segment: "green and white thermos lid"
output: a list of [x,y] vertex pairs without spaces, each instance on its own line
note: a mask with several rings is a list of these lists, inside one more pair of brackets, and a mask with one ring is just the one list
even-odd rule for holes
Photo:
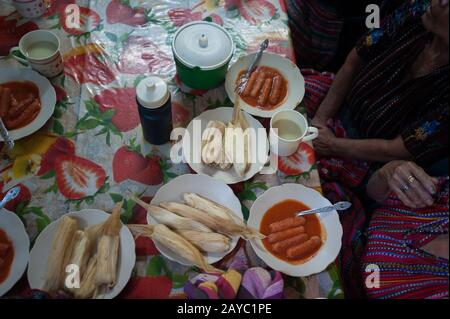
[[173,44],[173,49],[175,57],[186,66],[192,68],[199,67],[203,70],[212,70],[220,67],[227,63],[231,58],[233,54],[233,42],[229,33],[222,27],[215,23],[203,21],[197,21],[186,24],[178,30],[174,37]]

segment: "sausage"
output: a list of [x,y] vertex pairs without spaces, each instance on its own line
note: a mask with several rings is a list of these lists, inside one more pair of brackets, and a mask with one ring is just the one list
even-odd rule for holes
[[301,226],[293,228],[291,228],[283,231],[272,233],[268,236],[268,239],[269,243],[273,244],[284,240],[297,235],[302,234],[306,232],[305,227]]
[[309,236],[305,233],[306,234],[301,234],[273,244],[272,249],[276,252],[280,253],[293,246],[296,246],[305,242],[309,239]]
[[281,92],[281,87],[283,83],[283,80],[281,76],[275,76],[273,80],[272,90],[271,90],[269,102],[273,105],[275,105],[279,103],[280,96]]
[[253,97],[257,97],[265,81],[265,74],[262,72],[258,72],[258,76],[257,77],[254,85],[251,91],[250,96]]
[[258,99],[258,104],[260,107],[264,107],[266,104],[267,100],[269,96],[272,85],[272,78],[269,78],[265,80],[265,81]]
[[242,94],[242,96],[249,96],[256,81],[258,77],[259,73],[258,71],[254,71],[250,76],[248,81]]
[[292,217],[276,222],[275,222],[269,225],[269,229],[271,233],[282,231],[286,229],[293,228],[293,227],[302,226],[306,224],[306,219],[303,217]]
[[288,258],[297,258],[310,252],[319,247],[321,243],[321,239],[317,236],[314,236],[310,238],[310,239],[303,243],[299,245],[288,249],[286,254]]
[[27,124],[33,120],[39,113],[40,109],[40,104],[38,100],[36,99],[39,103],[31,103],[18,117],[12,118],[8,118],[5,122],[6,127],[9,129],[14,129],[19,128]]
[[8,117],[16,117],[20,115],[26,108],[31,107],[35,107],[30,104],[35,103],[39,103],[39,100],[35,98],[30,93],[30,95],[19,103],[14,99],[16,98],[12,98],[12,100],[15,103],[11,103],[11,107],[8,112]]
[[11,90],[8,88],[2,88],[0,96],[0,115],[1,117],[5,117],[8,113],[9,107],[10,109],[11,94]]

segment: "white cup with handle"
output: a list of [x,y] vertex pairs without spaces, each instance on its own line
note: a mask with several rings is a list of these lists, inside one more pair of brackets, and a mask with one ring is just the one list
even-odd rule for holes
[[[11,48],[10,53],[13,58],[37,71],[46,77],[54,77],[62,73],[64,67],[60,47],[60,42],[57,36],[50,31],[44,30],[34,30],[24,35],[19,42],[18,47]],[[13,53],[18,50],[25,59]]]
[[0,0],[0,2],[5,3],[14,7],[21,16],[27,18],[36,18],[41,16],[47,11],[47,6],[44,0]]
[[294,110],[281,110],[273,115],[270,122],[270,129],[269,138],[271,151],[279,156],[289,156],[295,153],[301,143],[313,140],[318,137],[318,129],[314,127],[310,127],[306,118],[300,113]]

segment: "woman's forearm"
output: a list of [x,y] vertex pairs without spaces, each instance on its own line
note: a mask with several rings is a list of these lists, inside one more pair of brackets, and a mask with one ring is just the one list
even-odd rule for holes
[[326,119],[332,118],[336,115],[346,96],[350,89],[357,72],[361,65],[361,61],[355,49],[353,49],[350,53],[345,63],[338,72],[325,98],[317,111],[316,116]]
[[401,137],[400,136],[392,140],[374,139],[363,139],[359,140],[355,139],[351,139],[337,138],[334,142],[334,149],[333,153],[338,156],[355,159],[376,162],[381,162],[385,163],[396,160],[406,160],[412,157],[408,150],[406,148]]

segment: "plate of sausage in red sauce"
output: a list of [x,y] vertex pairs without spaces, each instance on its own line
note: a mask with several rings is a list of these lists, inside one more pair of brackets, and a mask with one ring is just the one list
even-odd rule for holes
[[[268,53],[264,53],[259,64],[252,73],[248,80],[245,88],[241,94],[241,108],[250,114],[261,117],[269,118],[276,112],[282,109],[289,110],[295,109],[303,99],[305,91],[305,84],[303,76],[297,66],[289,60],[279,55]],[[240,58],[230,67],[227,74],[225,86],[228,96],[233,103],[236,96],[234,89],[241,78],[245,73],[255,54],[251,54]]]
[[267,237],[260,241],[251,243],[257,255],[270,267],[291,276],[302,277],[318,273],[326,269],[336,258],[341,248],[341,240],[343,231],[336,211],[324,214],[309,215],[301,217],[295,216],[298,212],[330,205],[330,202],[315,190],[299,184],[286,184],[269,189],[257,199],[251,207],[248,225],[257,229]]
[[0,297],[10,290],[14,285],[22,276],[27,266],[29,258],[29,251],[30,241],[28,235],[22,222],[16,214],[5,209],[0,209]]
[[16,140],[32,134],[41,128],[49,119],[53,114],[56,102],[56,94],[54,88],[47,79],[31,69],[19,68],[6,68],[0,70],[0,117],[8,130],[12,139]]

